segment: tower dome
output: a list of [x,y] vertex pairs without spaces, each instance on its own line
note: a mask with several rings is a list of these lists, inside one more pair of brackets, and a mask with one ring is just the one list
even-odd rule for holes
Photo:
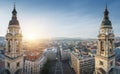
[[12,18],[9,22],[9,25],[19,25],[19,21],[17,19],[17,13],[15,4],[14,3],[14,8],[12,12]]
[[111,28],[112,28],[112,24],[110,20],[109,19],[109,15],[108,17],[109,13],[109,12],[107,8],[107,4],[104,12],[104,17],[101,24],[101,28],[108,28],[106,27]]

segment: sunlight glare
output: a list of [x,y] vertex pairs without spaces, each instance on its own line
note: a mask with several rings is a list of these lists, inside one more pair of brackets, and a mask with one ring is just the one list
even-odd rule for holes
[[39,38],[38,37],[36,34],[29,34],[31,35],[26,35],[24,38],[29,41],[33,41]]

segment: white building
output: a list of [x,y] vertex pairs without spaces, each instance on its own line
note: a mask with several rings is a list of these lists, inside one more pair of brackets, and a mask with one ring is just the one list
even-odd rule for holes
[[70,57],[70,49],[64,49],[60,48],[61,56],[61,60],[68,60]]
[[39,55],[38,53],[38,56],[35,52],[35,54],[28,55],[25,57],[24,68],[24,74],[40,74],[40,72],[42,69],[44,65],[47,61],[46,55],[45,57],[43,54]]
[[44,53],[48,60],[56,60],[57,50],[57,48],[53,47],[51,48],[49,48],[45,49],[45,53]]

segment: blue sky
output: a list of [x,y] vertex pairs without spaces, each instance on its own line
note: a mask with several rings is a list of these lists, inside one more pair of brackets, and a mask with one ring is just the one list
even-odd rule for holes
[[116,36],[120,36],[120,31],[119,33],[120,25],[120,8],[119,10],[120,4],[120,0],[0,0],[0,36],[5,36],[7,29],[9,21],[11,18],[13,7],[14,2],[16,2],[16,7],[18,14],[18,20],[19,20],[23,35],[25,37],[34,35],[39,38],[45,38],[62,37],[66,37],[73,38],[77,37],[82,38],[97,38],[97,36],[99,32],[100,25],[103,17],[103,14],[105,7],[107,1],[108,7],[108,9],[110,13],[109,16],[113,26],[114,32]]

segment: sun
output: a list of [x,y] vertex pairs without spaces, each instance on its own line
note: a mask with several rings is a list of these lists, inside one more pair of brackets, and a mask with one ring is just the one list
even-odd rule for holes
[[28,37],[29,40],[33,40],[36,39],[36,35],[34,34],[33,34],[29,36]]
[[38,39],[38,36],[35,34],[28,34],[30,35],[25,35],[24,39],[28,41],[34,41]]

